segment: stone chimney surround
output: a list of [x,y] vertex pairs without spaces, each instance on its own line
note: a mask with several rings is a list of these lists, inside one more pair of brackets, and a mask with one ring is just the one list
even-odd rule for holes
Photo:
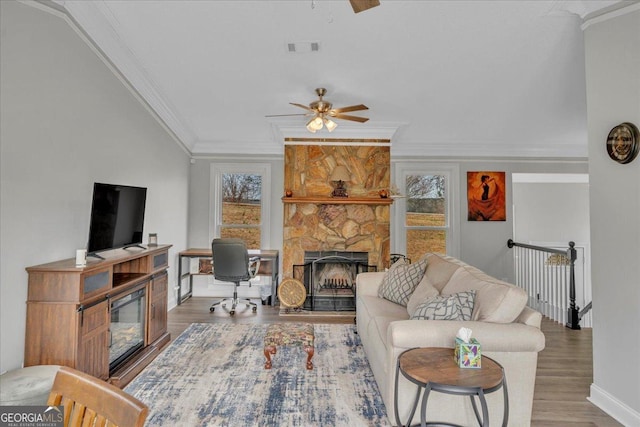
[[[390,190],[390,148],[386,146],[366,145],[336,146],[324,145],[285,145],[285,165],[283,197],[284,209],[283,264],[283,278],[293,277],[293,265],[303,265],[305,251],[342,251],[365,252],[369,254],[369,263],[381,270],[388,265],[390,248],[390,206],[394,199],[381,197],[379,193]],[[346,166],[352,178],[346,185],[349,197],[330,197],[333,187],[328,177],[337,165]]]

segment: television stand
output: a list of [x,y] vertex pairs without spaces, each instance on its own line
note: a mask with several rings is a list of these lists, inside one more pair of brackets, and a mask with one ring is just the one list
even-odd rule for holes
[[[24,366],[43,365],[65,365],[102,379],[122,388],[159,354],[162,348],[171,341],[167,328],[168,278],[169,245],[159,245],[144,250],[128,251],[121,248],[103,252],[100,256],[102,260],[92,260],[82,267],[76,267],[74,258],[28,267],[28,288],[26,322]],[[138,292],[143,295],[138,304],[142,327],[139,331],[143,343],[141,349],[118,362],[113,362],[118,356],[117,347],[111,347],[117,325],[125,318],[112,317],[112,302]]]
[[102,256],[96,253],[89,253],[88,252],[87,257],[93,257],[97,258],[101,260],[105,260],[106,259]]

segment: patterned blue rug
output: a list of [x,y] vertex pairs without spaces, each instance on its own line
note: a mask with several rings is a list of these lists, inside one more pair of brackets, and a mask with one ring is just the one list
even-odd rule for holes
[[263,340],[267,324],[191,324],[177,339],[124,389],[150,407],[147,426],[340,426],[389,426],[384,405],[353,324],[315,324],[314,370],[305,369],[306,355],[301,347],[279,347],[276,355],[272,356],[273,366],[271,370],[264,370]]

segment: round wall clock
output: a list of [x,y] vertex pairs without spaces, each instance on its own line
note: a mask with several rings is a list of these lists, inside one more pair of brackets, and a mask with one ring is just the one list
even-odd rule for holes
[[281,305],[287,308],[298,308],[304,304],[306,297],[306,290],[303,284],[298,279],[289,278],[282,281],[278,288],[278,298]]
[[630,163],[637,156],[640,149],[640,138],[638,128],[633,124],[629,122],[626,122],[616,126],[609,132],[606,143],[607,151],[611,159],[622,164]]

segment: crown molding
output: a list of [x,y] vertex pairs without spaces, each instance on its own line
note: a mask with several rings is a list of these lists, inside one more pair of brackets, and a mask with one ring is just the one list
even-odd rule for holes
[[305,132],[303,137],[290,137],[279,139],[252,141],[230,141],[226,140],[206,141],[198,141],[193,145],[192,156],[230,155],[239,154],[250,156],[255,155],[281,155],[283,151],[283,146],[289,144],[306,145],[362,145],[391,146],[391,155],[395,158],[409,157],[422,158],[426,157],[437,158],[454,158],[459,159],[472,158],[476,159],[489,158],[493,160],[500,159],[524,159],[528,160],[537,159],[545,160],[558,159],[565,161],[569,159],[588,159],[588,150],[586,145],[558,142],[541,143],[525,147],[508,142],[492,141],[447,141],[443,142],[391,140],[391,143],[384,141],[385,138],[365,138],[360,134],[347,141],[337,137],[334,132],[329,136],[328,132],[316,138]]
[[369,139],[357,138],[353,139],[345,138],[329,138],[310,137],[306,138],[285,138],[284,145],[317,145],[340,146],[374,146],[391,147],[391,142],[387,139]]
[[175,114],[175,110],[161,93],[157,86],[145,72],[134,52],[131,51],[115,30],[117,23],[110,13],[108,7],[102,0],[80,1],[55,0],[56,4],[62,7],[69,16],[75,29],[110,67],[119,78],[125,82],[129,89],[144,102],[174,137],[182,148],[191,151],[196,139],[180,117]]
[[525,146],[509,142],[493,141],[480,141],[469,140],[465,141],[441,141],[437,142],[423,141],[409,141],[395,142],[391,149],[391,154],[395,156],[421,156],[438,157],[442,156],[479,158],[483,157],[500,158],[588,158],[588,150],[586,144],[559,142],[542,142]]
[[624,4],[627,2],[620,2],[624,5],[615,5],[610,8],[595,12],[586,16],[581,26],[582,31],[586,30],[589,26],[625,15],[636,11],[640,10],[640,0],[637,0],[630,4]]
[[249,156],[254,155],[281,155],[283,152],[283,145],[281,141],[273,140],[263,140],[255,141],[237,140],[233,141],[227,140],[213,140],[205,141],[199,140],[194,143],[191,149],[192,156],[196,156],[240,154]]
[[406,123],[394,122],[368,122],[364,124],[354,124],[342,121],[341,120],[339,126],[332,132],[328,132],[325,128],[314,134],[306,130],[305,126],[299,122],[294,123],[290,122],[279,122],[272,120],[271,125],[273,137],[276,141],[284,142],[288,140],[298,139],[303,141],[313,137],[319,140],[331,139],[352,140],[385,140],[392,141],[400,128],[406,125]]

